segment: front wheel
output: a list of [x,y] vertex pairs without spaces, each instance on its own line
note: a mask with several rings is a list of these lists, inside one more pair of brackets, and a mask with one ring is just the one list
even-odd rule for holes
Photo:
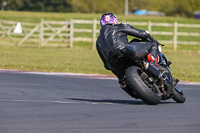
[[134,92],[147,104],[151,105],[155,105],[159,103],[161,99],[161,95],[160,92],[156,92],[152,90],[154,89],[148,87],[146,83],[145,85],[145,82],[141,79],[139,70],[136,66],[132,66],[128,68],[125,73],[125,76],[128,82],[128,84],[133,91]]
[[174,88],[174,94],[172,98],[174,99],[172,100],[174,100],[178,103],[184,103],[186,99],[186,98],[183,93],[181,89],[180,89],[178,85],[175,85]]

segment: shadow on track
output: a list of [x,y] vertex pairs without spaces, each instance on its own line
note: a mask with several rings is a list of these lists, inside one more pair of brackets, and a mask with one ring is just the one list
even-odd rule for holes
[[[122,100],[108,99],[95,100],[93,99],[88,99],[74,98],[65,98],[66,100],[79,101],[84,102],[99,103],[106,103],[104,104],[108,103],[113,104],[117,104],[132,105],[148,105],[143,102],[144,101],[138,100]],[[161,102],[158,104],[174,104],[174,102],[168,102],[164,101],[166,102]]]
[[64,98],[68,100],[78,101],[85,102],[100,103],[104,103],[119,104],[128,104],[132,105],[132,104],[137,105],[146,104],[142,101],[130,100],[117,100],[111,99],[113,100],[109,99],[105,99],[97,100],[91,99],[87,99],[73,98]]

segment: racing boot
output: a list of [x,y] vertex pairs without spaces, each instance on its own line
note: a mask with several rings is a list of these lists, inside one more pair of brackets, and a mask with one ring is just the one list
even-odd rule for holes
[[158,65],[159,58],[158,54],[157,57],[154,57],[151,53],[147,55],[147,59],[149,63],[150,63],[157,68],[159,68],[159,63]]
[[153,54],[148,54],[147,57],[148,62],[151,64],[158,70],[163,74],[165,73],[169,73],[169,70],[164,67],[163,67],[158,64],[159,60],[159,56],[158,55],[155,57],[151,55]]

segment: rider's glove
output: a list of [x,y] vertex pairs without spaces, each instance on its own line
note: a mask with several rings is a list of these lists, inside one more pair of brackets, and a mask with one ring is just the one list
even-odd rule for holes
[[149,42],[152,42],[158,44],[160,43],[152,37],[149,32],[150,31],[145,31],[146,40]]

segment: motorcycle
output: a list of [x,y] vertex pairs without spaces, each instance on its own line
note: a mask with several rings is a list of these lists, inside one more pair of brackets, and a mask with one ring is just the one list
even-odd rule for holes
[[[159,63],[158,61],[159,67],[159,68],[155,67],[150,63],[147,61],[147,57],[146,56],[140,59],[135,59],[137,58],[132,55],[137,55],[135,49],[131,46],[126,46],[126,53],[130,55],[133,63],[134,65],[129,66],[125,71],[125,76],[123,82],[120,82],[120,86],[122,86],[121,88],[128,93],[131,97],[142,99],[146,104],[150,105],[154,105],[158,104],[162,100],[167,100],[171,98],[177,102],[178,103],[184,103],[186,99],[186,98],[181,89],[178,85],[179,80],[174,78],[171,73],[170,66],[172,64],[170,60],[169,62],[167,58],[164,54],[161,53],[161,46],[165,46],[162,44],[158,43]],[[143,51],[142,55],[147,55],[147,47],[145,50],[145,48],[141,51]]]

